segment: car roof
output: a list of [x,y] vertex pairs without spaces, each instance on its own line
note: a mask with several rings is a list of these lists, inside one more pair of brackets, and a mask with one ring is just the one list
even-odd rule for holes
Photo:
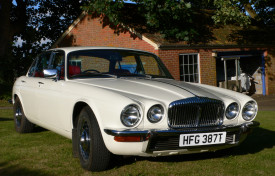
[[81,46],[77,46],[75,47],[66,47],[56,48],[50,49],[50,51],[55,50],[62,50],[66,52],[67,53],[74,51],[87,50],[100,49],[104,50],[102,49],[115,50],[122,50],[135,51],[147,53],[154,54],[154,55],[156,54],[146,51],[140,50],[128,48],[116,47],[94,47],[88,46],[82,47],[84,46],[79,47]]

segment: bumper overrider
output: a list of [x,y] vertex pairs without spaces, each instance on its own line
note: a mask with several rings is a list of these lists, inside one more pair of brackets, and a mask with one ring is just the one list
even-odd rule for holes
[[[253,128],[258,127],[261,123],[254,121],[252,122],[247,122],[240,125],[234,126],[224,126],[200,128],[169,129],[164,130],[154,129],[143,130],[135,129],[122,130],[104,129],[104,131],[109,135],[114,136],[114,140],[118,142],[144,142],[143,152],[150,154],[159,152],[164,151],[173,151],[188,150],[189,152],[196,151],[204,151],[202,150],[210,151],[214,151],[219,149],[228,148],[239,144],[246,138],[247,134],[251,132]],[[188,137],[192,139],[189,140],[194,140],[196,136],[203,133],[207,134],[212,133],[218,133],[221,132],[226,132],[226,137],[225,142],[217,144],[198,145],[192,146],[179,146],[180,140],[180,135],[188,135]]]

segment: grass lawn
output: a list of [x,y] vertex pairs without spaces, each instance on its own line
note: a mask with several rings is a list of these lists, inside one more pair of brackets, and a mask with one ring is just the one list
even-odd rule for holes
[[226,175],[243,175],[247,176],[251,175],[275,175],[275,111],[263,111],[258,113],[257,121],[261,122],[260,128],[255,129],[253,133],[240,146],[230,149],[214,152],[216,153],[206,153],[154,158],[130,157],[123,160],[116,161],[116,166],[112,169],[107,171],[95,173],[89,172],[82,169],[77,158],[72,157],[72,145],[71,141],[52,132],[38,128],[37,127],[36,132],[29,134],[19,134],[15,132],[13,124],[12,114],[12,110],[8,110],[0,109],[0,175],[22,175],[48,176],[57,175],[115,175],[135,176],[156,175],[170,176],[177,175],[201,175],[205,176]]
[[8,100],[1,100],[0,98],[0,107],[9,107],[13,105],[9,103]]

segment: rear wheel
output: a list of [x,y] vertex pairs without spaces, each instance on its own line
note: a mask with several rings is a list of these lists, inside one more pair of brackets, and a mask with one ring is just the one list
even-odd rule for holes
[[34,124],[29,121],[26,117],[24,113],[22,105],[18,97],[17,99],[16,97],[15,101],[13,109],[14,109],[14,118],[15,130],[20,133],[28,133],[32,132],[34,128]]
[[78,120],[77,127],[77,140],[76,138],[78,154],[80,161],[81,164],[84,169],[92,171],[100,171],[108,169],[110,163],[111,155],[111,154],[106,147],[102,137],[101,131],[100,131],[98,123],[91,109],[87,106],[85,107],[84,107],[80,113]]

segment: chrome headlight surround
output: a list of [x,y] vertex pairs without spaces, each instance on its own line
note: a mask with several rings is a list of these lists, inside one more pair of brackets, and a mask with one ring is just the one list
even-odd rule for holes
[[158,104],[157,105],[153,105],[148,111],[147,116],[148,119],[151,123],[155,123],[159,122],[163,119],[164,115],[164,109],[162,105]]
[[257,103],[254,101],[251,101],[247,102],[243,108],[242,112],[242,116],[244,120],[249,121],[253,120],[256,116],[258,109]]
[[122,110],[120,117],[122,124],[127,127],[133,127],[137,125],[141,120],[141,114],[139,106],[138,106],[134,104],[131,104],[127,106]]
[[226,118],[230,120],[231,120],[238,116],[239,112],[239,105],[235,102],[233,103],[232,103],[228,106],[227,107],[225,113]]

